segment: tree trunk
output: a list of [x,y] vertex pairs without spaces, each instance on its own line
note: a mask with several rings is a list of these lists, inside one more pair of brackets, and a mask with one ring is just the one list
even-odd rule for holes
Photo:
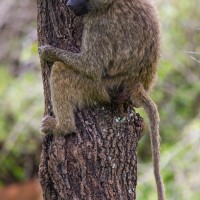
[[[59,136],[43,135],[42,150],[39,174],[44,200],[77,200],[81,199],[90,200],[103,200],[112,199],[121,200],[136,199],[136,194],[135,192],[137,180],[137,145],[142,133],[144,124],[139,115],[135,113],[133,109],[127,108],[126,116],[121,118],[114,104],[110,105],[101,105],[77,111],[75,115],[76,119],[77,133],[65,137]],[[48,44],[75,52],[80,50],[82,30],[82,21],[81,17],[76,17],[66,9],[66,0],[38,0],[38,35],[39,45]],[[50,94],[49,79],[52,63],[41,63],[44,88],[45,106],[45,114],[54,115],[52,109]]]

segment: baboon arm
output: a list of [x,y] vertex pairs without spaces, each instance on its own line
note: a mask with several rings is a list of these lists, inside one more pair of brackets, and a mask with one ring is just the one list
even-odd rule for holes
[[39,52],[42,59],[53,62],[57,61],[61,61],[66,64],[66,66],[79,73],[89,78],[95,79],[96,80],[101,79],[102,73],[101,58],[94,60],[92,58],[93,56],[88,53],[88,56],[87,53],[74,53],[61,49],[54,47],[50,45],[47,45],[39,47]]

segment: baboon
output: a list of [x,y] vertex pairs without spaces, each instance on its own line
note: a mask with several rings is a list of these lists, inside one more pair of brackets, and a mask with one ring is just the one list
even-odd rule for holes
[[84,26],[81,49],[80,53],[74,53],[48,45],[40,46],[39,51],[41,59],[53,62],[50,80],[52,104],[55,117],[47,116],[42,120],[41,130],[46,133],[65,134],[69,134],[76,131],[74,116],[75,109],[93,105],[97,102],[110,102],[111,98],[109,94],[109,90],[122,87],[124,92],[130,94],[130,100],[135,107],[143,107],[147,114],[150,122],[151,130],[150,134],[153,154],[153,158],[154,172],[156,181],[159,200],[165,200],[165,194],[163,182],[160,172],[159,162],[160,158],[159,127],[159,116],[156,105],[151,99],[148,94],[153,85],[156,77],[157,65],[160,55],[160,27],[155,8],[149,0],[69,0],[67,3],[68,7],[78,16],[83,15]]

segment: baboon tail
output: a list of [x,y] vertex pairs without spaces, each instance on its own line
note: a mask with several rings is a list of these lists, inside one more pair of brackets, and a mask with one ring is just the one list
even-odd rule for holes
[[143,107],[149,119],[151,132],[150,133],[151,144],[152,150],[153,163],[155,179],[156,181],[158,196],[158,200],[166,200],[165,194],[165,190],[163,181],[160,170],[160,145],[159,126],[159,115],[157,109],[157,107],[146,91],[144,90],[143,86],[140,86],[141,90],[140,100]]

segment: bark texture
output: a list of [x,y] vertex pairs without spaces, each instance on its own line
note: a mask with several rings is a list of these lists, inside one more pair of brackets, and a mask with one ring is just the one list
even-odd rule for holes
[[[142,120],[138,114],[128,107],[125,117],[120,117],[117,107],[114,105],[100,105],[93,108],[88,108],[76,111],[76,125],[78,129],[76,134],[73,134],[66,137],[46,135],[43,135],[41,160],[39,172],[40,180],[43,192],[43,196],[45,200],[82,200],[105,200],[109,199],[114,200],[133,200],[137,197],[135,192],[137,181],[137,145],[143,131],[144,125]],[[39,45],[48,44],[75,52],[80,50],[82,30],[82,19],[76,17],[66,9],[66,0],[38,0],[38,35]],[[50,94],[49,79],[52,63],[41,63],[44,88],[45,106],[45,115],[49,114],[53,116]]]

